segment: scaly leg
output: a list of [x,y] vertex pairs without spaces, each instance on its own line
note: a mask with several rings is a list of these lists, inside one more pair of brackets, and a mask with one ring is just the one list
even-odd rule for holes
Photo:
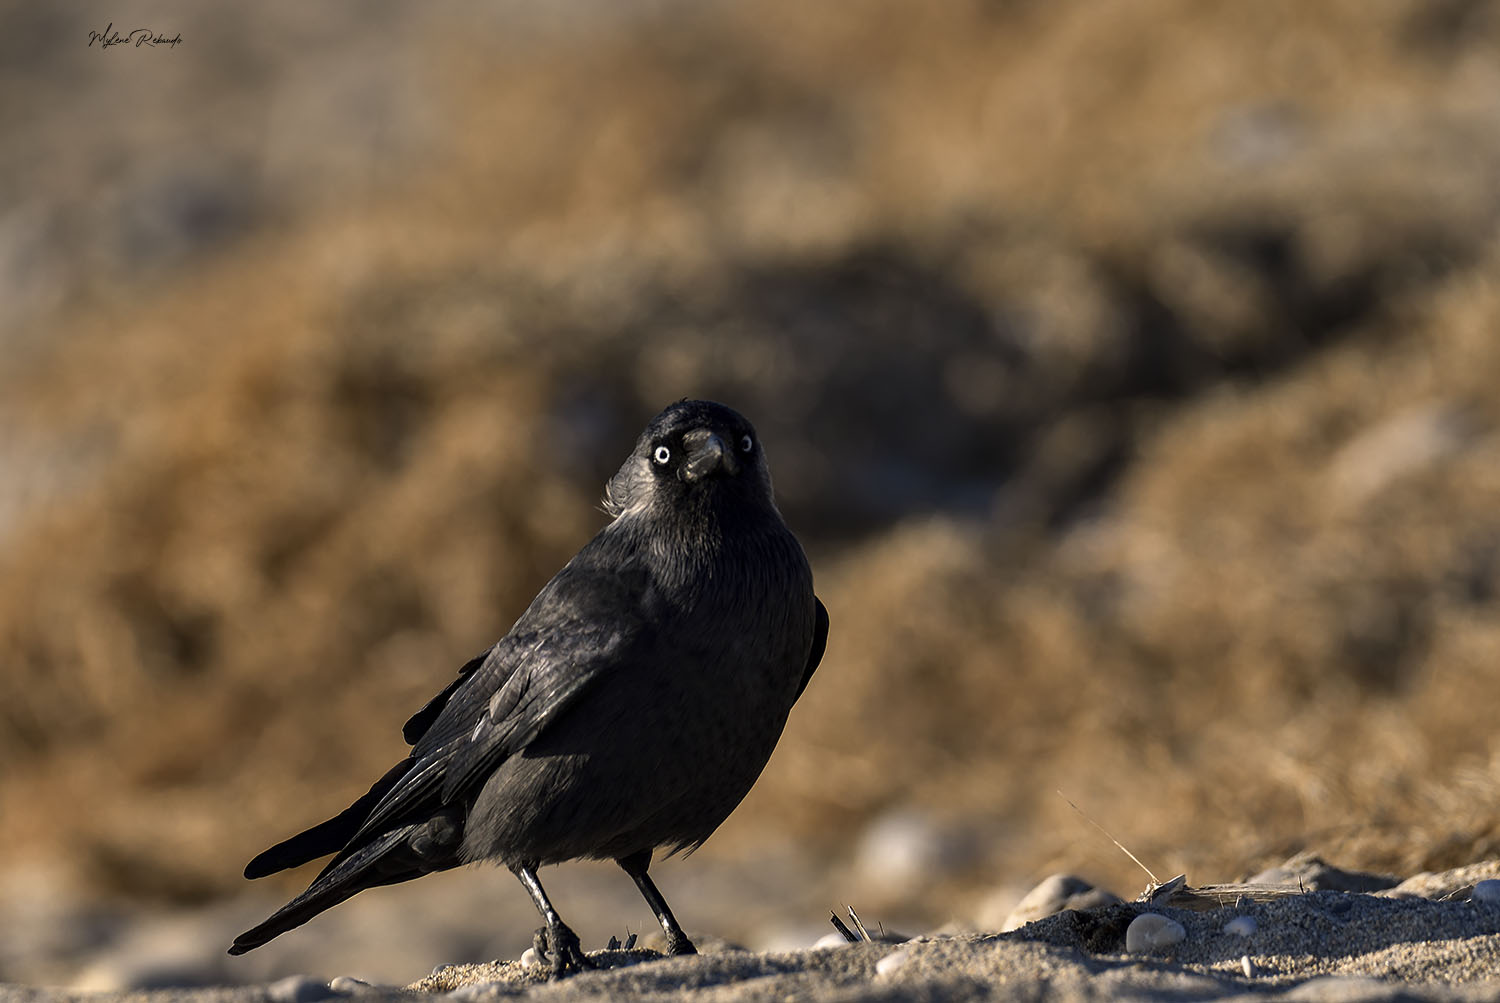
[[550,964],[552,978],[559,979],[596,966],[582,952],[578,936],[564,924],[548,898],[537,877],[535,864],[521,864],[510,867],[528,892],[546,925],[535,932],[534,947],[539,959]]
[[651,851],[647,850],[624,858],[620,858],[616,861],[634,881],[656,917],[667,939],[668,953],[672,955],[688,955],[697,953],[696,948],[678,924],[663,896],[648,875],[648,868],[651,861]]

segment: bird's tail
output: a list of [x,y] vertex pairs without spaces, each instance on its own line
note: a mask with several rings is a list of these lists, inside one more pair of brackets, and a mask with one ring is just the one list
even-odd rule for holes
[[371,867],[407,841],[408,829],[401,829],[387,834],[339,862],[319,876],[307,890],[278,910],[266,920],[236,938],[228,953],[232,955],[243,954],[296,927],[367,888],[419,876],[424,871],[418,870],[411,874],[386,876],[371,872]]
[[402,826],[378,836],[361,846],[344,849],[302,894],[284,906],[263,922],[237,937],[229,951],[232,956],[246,953],[366,889],[405,881],[459,865],[458,847],[462,836],[462,819],[457,814],[444,812],[420,824]]

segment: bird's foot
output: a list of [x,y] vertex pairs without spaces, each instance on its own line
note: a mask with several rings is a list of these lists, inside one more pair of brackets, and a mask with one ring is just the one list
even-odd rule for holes
[[533,947],[538,959],[550,967],[550,974],[553,979],[559,979],[597,967],[583,953],[579,939],[575,933],[564,924],[559,923],[555,928],[546,926],[536,929],[533,940]]
[[667,952],[668,956],[687,955],[694,955],[698,953],[692,942],[685,934],[680,933],[668,934],[667,943]]

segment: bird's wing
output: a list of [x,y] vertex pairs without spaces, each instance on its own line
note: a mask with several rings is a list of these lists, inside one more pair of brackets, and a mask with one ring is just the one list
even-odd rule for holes
[[607,561],[591,561],[588,547],[545,587],[508,635],[474,663],[464,666],[464,676],[433,700],[442,702],[433,714],[425,708],[413,718],[412,731],[421,730],[412,751],[413,766],[375,806],[349,845],[392,827],[421,820],[481,782],[504,760],[526,746],[600,675],[631,660],[652,635],[643,607],[650,589],[648,577],[627,565],[623,570],[609,571]]
[[453,695],[468,679],[477,670],[488,661],[497,646],[493,646],[469,661],[461,667],[455,679],[407,720],[403,726],[403,736],[408,745],[415,745],[427,732],[442,712]]
[[443,756],[441,794],[445,804],[481,783],[508,757],[524,748],[596,678],[627,661],[640,633],[635,631],[579,623],[568,634],[544,636],[523,647],[518,664],[497,690],[476,686],[468,709],[479,708],[468,731],[435,751]]
[[814,596],[815,608],[815,625],[812,643],[802,678],[793,701],[800,698],[810,681],[822,658],[826,648],[829,626],[829,618],[826,608],[819,598]]

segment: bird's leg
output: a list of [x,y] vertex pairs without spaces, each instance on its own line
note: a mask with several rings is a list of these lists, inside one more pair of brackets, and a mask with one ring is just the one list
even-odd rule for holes
[[578,936],[564,924],[545,893],[536,875],[536,864],[524,863],[510,868],[527,890],[546,925],[535,933],[534,946],[539,959],[545,959],[550,965],[552,978],[561,978],[596,966],[583,954]]
[[669,955],[689,955],[697,953],[696,948],[678,924],[663,896],[648,875],[648,869],[651,859],[651,851],[647,850],[627,857],[620,858],[616,861],[634,881],[656,917],[666,937]]

